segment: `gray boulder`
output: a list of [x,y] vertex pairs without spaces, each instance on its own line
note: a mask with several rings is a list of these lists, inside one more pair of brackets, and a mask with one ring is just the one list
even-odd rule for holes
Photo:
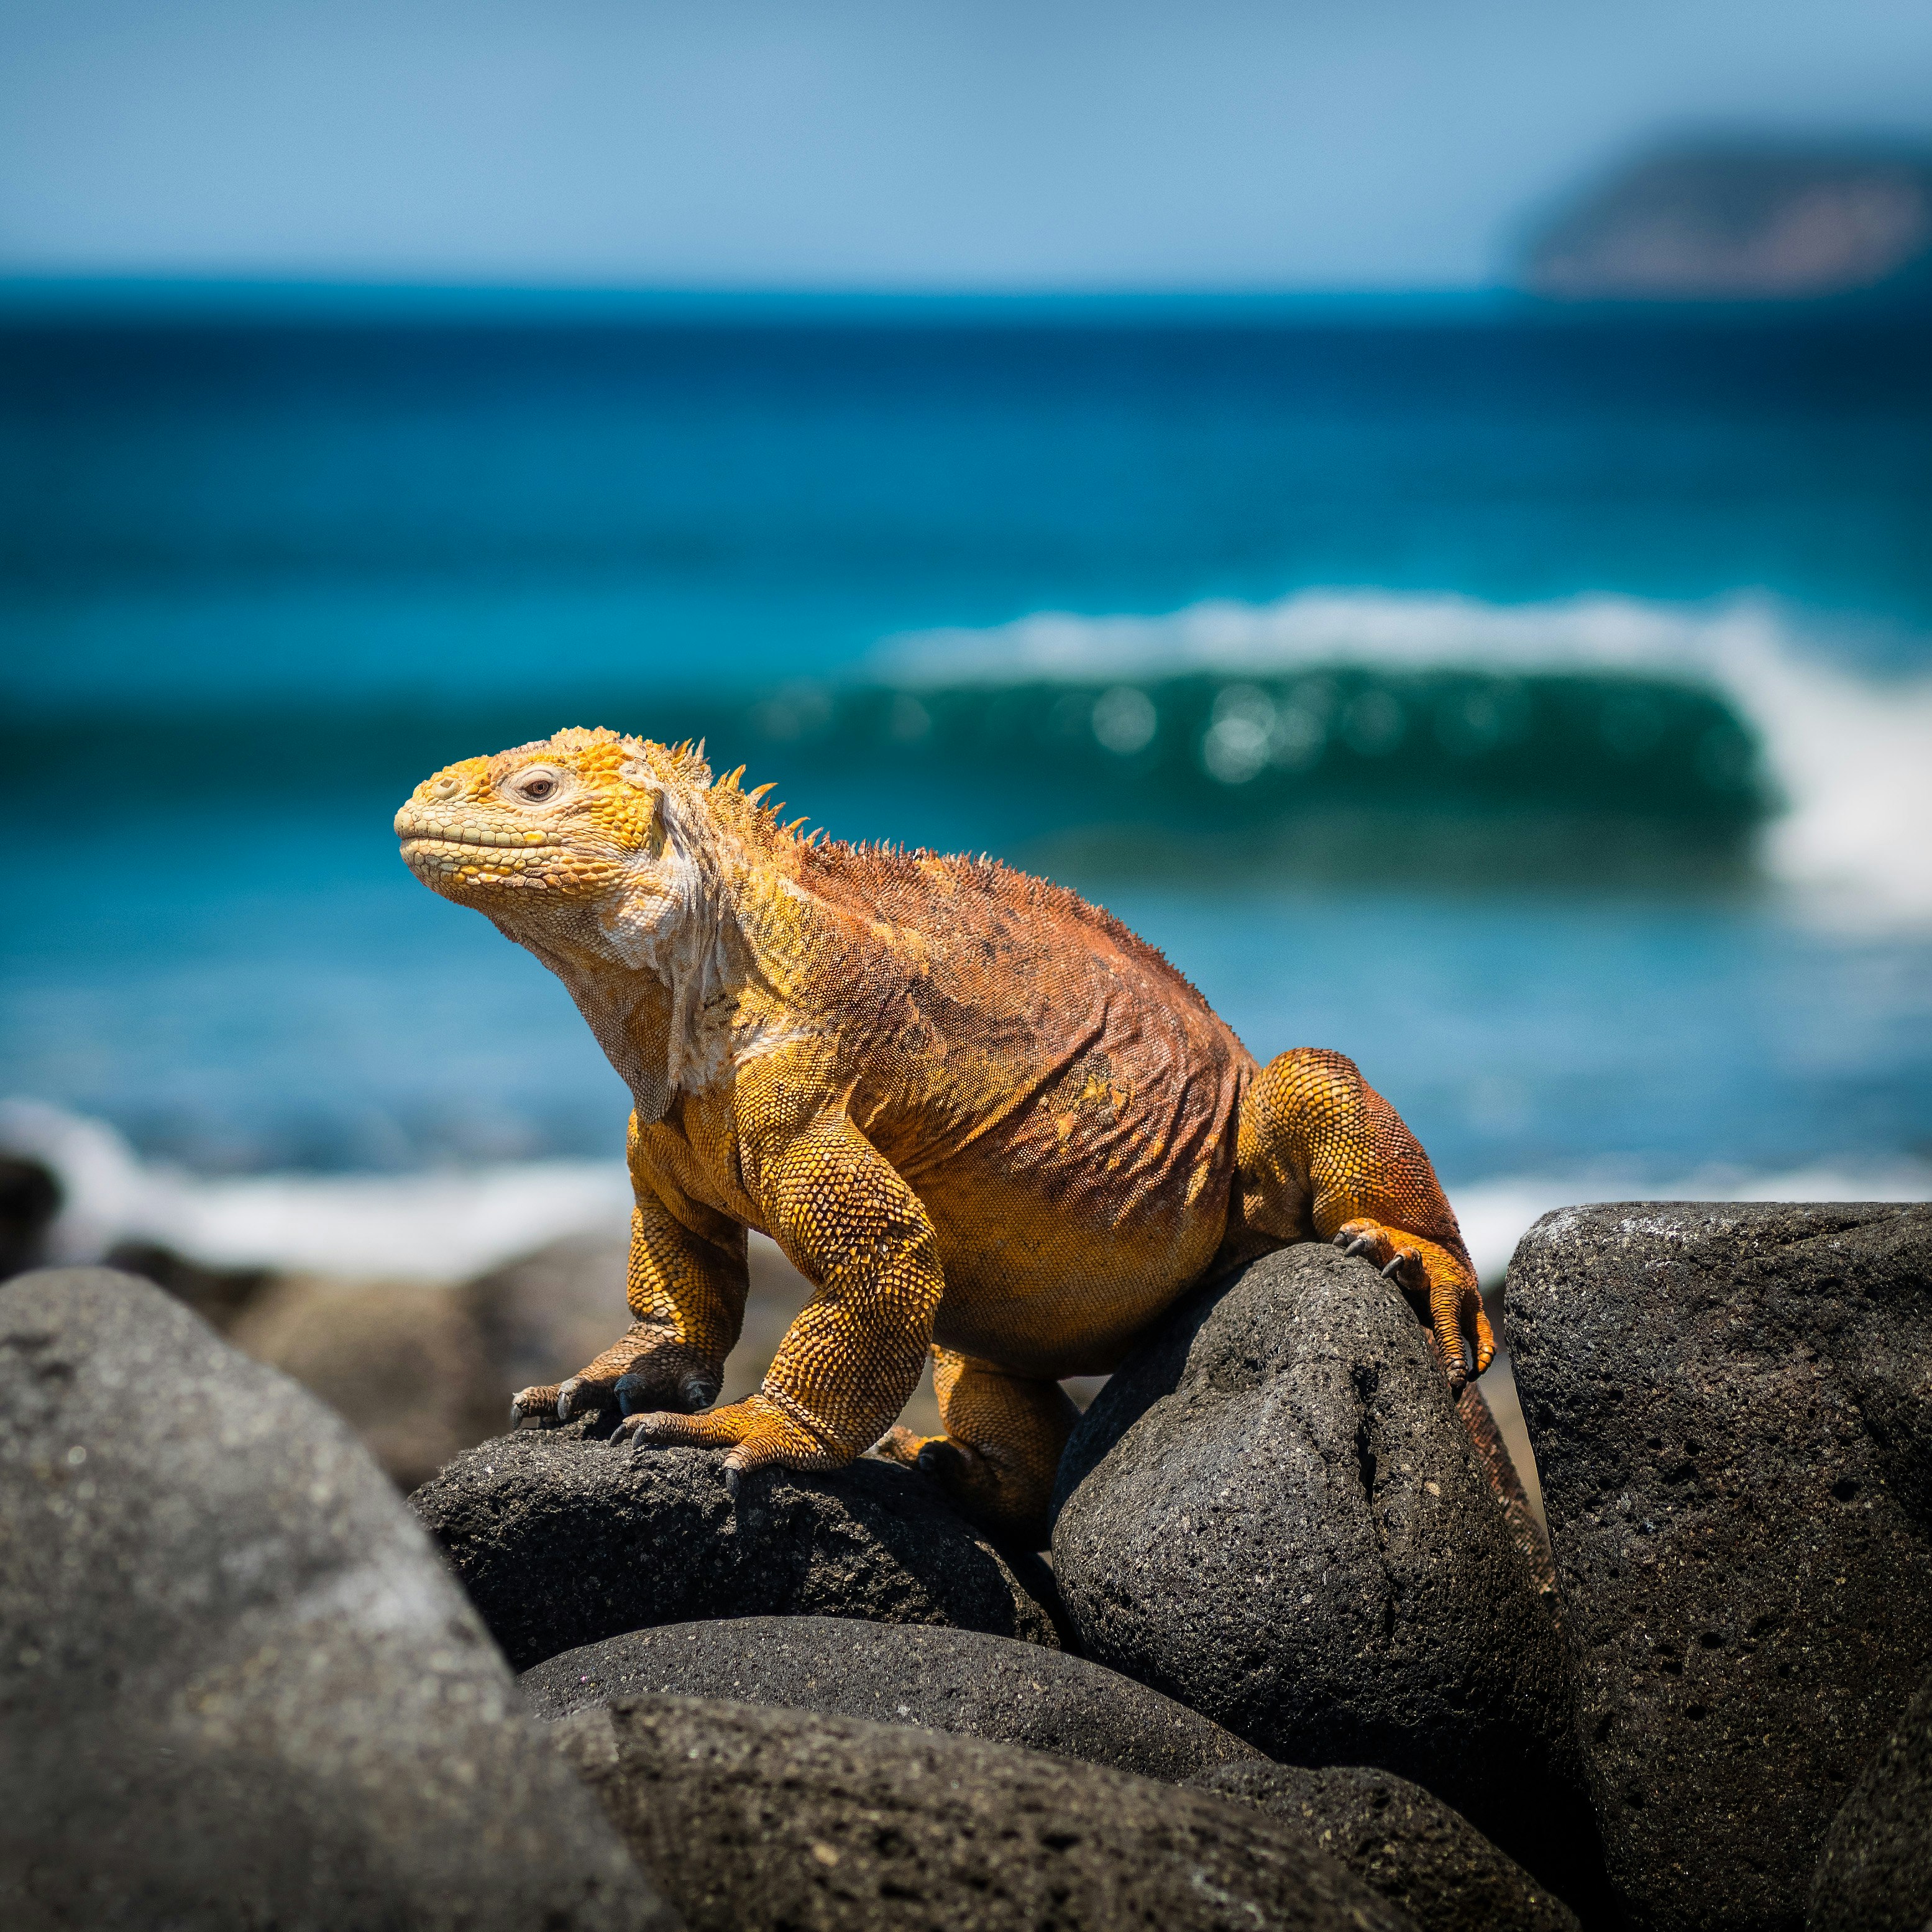
[[1509,1270],[1509,1343],[1536,1455],[1580,1679],[1582,1724],[1612,1874],[1638,1923],[1662,1928],[1796,1928],[1825,1830],[1932,1660],[1932,1208],[1892,1205],[1628,1204],[1561,1210],[1526,1234]]
[[1807,1932],[1923,1932],[1932,1922],[1932,1678],[1929,1676],[1909,1707],[1904,1723],[1881,1746],[1827,1832],[1813,1881]]
[[1186,1707],[1091,1662],[980,1631],[812,1616],[760,1617],[689,1623],[634,1632],[556,1656],[524,1673],[521,1688],[534,1714],[551,1720],[616,1699],[665,1693],[725,1699],[978,1736],[1175,1783],[1214,1766],[1264,1760],[1254,1748]]
[[1579,1921],[1570,1909],[1454,1810],[1419,1786],[1386,1772],[1366,1767],[1302,1768],[1263,1762],[1225,1765],[1187,1780],[1195,1788],[1241,1800],[1299,1827],[1372,1889],[1432,1932],[1577,1932]]
[[1581,1792],[1568,1664],[1531,1564],[1455,1407],[1422,1324],[1369,1263],[1311,1243],[1280,1250],[1181,1306],[1124,1364],[1082,1420],[1063,1459],[1053,1546],[1054,1566],[1084,1654],[1190,1705],[1285,1762],[1376,1765],[1420,1784],[1473,1821],[1582,1910],[1594,1883],[1594,1832]]
[[1058,1648],[1053,1622],[1003,1557],[921,1477],[879,1461],[862,1461],[822,1475],[767,1469],[751,1473],[730,1496],[720,1454],[704,1450],[639,1449],[603,1438],[608,1424],[590,1420],[559,1428],[514,1431],[455,1459],[410,1499],[513,1664],[522,1670],[560,1652],[638,1628],[725,1616],[806,1614],[978,1629]]
[[226,1328],[226,1339],[244,1353],[288,1375],[342,1415],[400,1490],[411,1491],[452,1457],[500,1430],[506,1406],[503,1379],[494,1372],[458,1291],[440,1285],[408,1282],[342,1282],[319,1276],[281,1277],[262,1289]]
[[484,1630],[381,1473],[341,1423],[286,1378],[240,1356],[157,1287],[101,1269],[27,1274],[0,1288],[0,1920],[14,1932],[40,1928],[386,1928],[670,1932],[677,1922],[518,1707],[514,1682]]
[[561,1721],[559,1741],[646,1868],[655,1873],[695,1932],[1254,1932],[1257,1927],[1306,1932],[1394,1932],[1412,1923],[1315,1846],[1304,1832],[1227,1800],[982,1740],[740,1703],[671,1697],[624,1700]]
[[500,1431],[512,1393],[529,1385],[556,1382],[601,1354],[626,1326],[626,1288],[630,1243],[627,1225],[608,1232],[564,1237],[508,1261],[468,1282],[458,1292],[466,1312],[473,1322],[499,1387],[490,1435]]

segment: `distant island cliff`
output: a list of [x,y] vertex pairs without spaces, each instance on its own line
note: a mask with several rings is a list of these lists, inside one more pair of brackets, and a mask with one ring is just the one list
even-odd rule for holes
[[1932,153],[1870,148],[1776,146],[1733,142],[1678,146],[1642,158],[1574,197],[1532,232],[1516,278],[1528,292],[1561,301],[1773,302],[1822,298],[1868,291],[1924,297],[1932,293]]

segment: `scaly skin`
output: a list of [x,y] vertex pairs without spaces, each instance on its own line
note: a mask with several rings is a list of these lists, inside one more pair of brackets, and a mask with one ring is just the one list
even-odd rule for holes
[[[616,1404],[637,1442],[721,1448],[732,1476],[765,1464],[829,1469],[877,1447],[936,1474],[980,1520],[1013,1537],[1041,1538],[1055,1466],[1075,1416],[1059,1378],[1108,1371],[1185,1288],[1283,1244],[1318,1237],[1365,1256],[1426,1309],[1452,1384],[1486,1366],[1494,1348],[1466,1249],[1426,1156],[1393,1111],[1340,1054],[1298,1049],[1262,1067],[1160,953],[1069,892],[992,862],[801,838],[730,776],[716,782],[696,752],[573,729],[542,742],[450,766],[420,785],[395,820],[405,861],[435,891],[482,912],[562,977],[634,1098],[628,1158],[635,1195],[627,1334],[566,1382],[520,1392],[517,1418],[568,1417]],[[818,1290],[790,1328],[758,1394],[710,1409],[745,1310],[747,1228],[769,1234]],[[932,1352],[945,1436],[921,1439],[892,1425]]]

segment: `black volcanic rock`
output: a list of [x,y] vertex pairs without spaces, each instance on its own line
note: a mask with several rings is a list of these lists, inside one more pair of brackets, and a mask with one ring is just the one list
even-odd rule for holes
[[533,1714],[550,1720],[619,1698],[668,1694],[727,1699],[981,1737],[1175,1783],[1214,1766],[1264,1761],[1254,1748],[1186,1707],[1092,1662],[976,1630],[813,1616],[760,1616],[669,1625],[622,1635],[550,1658],[523,1674],[522,1690]]
[[0,1288],[0,1916],[10,1932],[59,1926],[206,1932],[241,1927],[502,1932],[674,1932],[676,1922],[526,1716],[502,1660],[388,1482],[339,1420],[289,1380],[242,1357],[158,1287],[102,1269],[26,1274]]
[[1670,1204],[1570,1208],[1544,1217],[1522,1240],[1508,1274],[1509,1342],[1538,1464],[1568,1628],[1579,1664],[1581,1718],[1611,1872],[1640,1924],[1708,1932],[1797,1928],[1825,1830],[1932,1660],[1932,1208]]
[[47,1233],[60,1210],[62,1191],[53,1172],[41,1162],[28,1156],[0,1151],[0,1280],[33,1266],[41,1258]]
[[496,1640],[518,1668],[629,1630],[715,1617],[802,1614],[977,1629],[1057,1648],[1052,1619],[1000,1556],[920,1477],[882,1462],[864,1460],[821,1475],[766,1469],[746,1476],[735,1499],[728,1493],[722,1456],[708,1450],[634,1449],[602,1437],[602,1424],[587,1421],[552,1430],[522,1430],[492,1440],[453,1461],[410,1498],[411,1506],[441,1546]]
[[1491,1834],[1582,1910],[1597,1858],[1576,1754],[1569,1664],[1534,1570],[1450,1396],[1426,1332],[1405,1301],[1367,1263],[1312,1243],[1278,1251],[1181,1308],[1127,1360],[1082,1420],[1063,1460],[1052,1556],[1084,1654],[1189,1704],[1285,1762],[1376,1765],[1424,1785]]
[[1881,1745],[1828,1831],[1814,1876],[1807,1932],[1922,1932],[1932,1921],[1932,1677],[1927,1678],[1898,1730]]
[[560,1720],[558,1742],[644,1866],[657,1876],[695,1932],[1415,1932],[1412,1922],[1317,1848],[1306,1833],[1242,1804],[1006,1745],[797,1711],[679,1696],[622,1700]]
[[1306,1830],[1319,1845],[1374,1890],[1432,1932],[1577,1932],[1579,1921],[1570,1910],[1456,1812],[1420,1787],[1384,1772],[1366,1767],[1304,1768],[1264,1762],[1224,1766],[1187,1780],[1193,1787],[1240,1799]]

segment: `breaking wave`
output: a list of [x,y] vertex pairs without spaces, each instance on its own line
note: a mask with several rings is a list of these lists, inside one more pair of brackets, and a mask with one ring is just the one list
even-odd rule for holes
[[632,1192],[622,1161],[542,1160],[400,1174],[275,1173],[230,1178],[200,1176],[169,1163],[145,1162],[111,1126],[37,1101],[0,1100],[0,1149],[38,1160],[53,1173],[62,1190],[62,1207],[47,1238],[47,1258],[60,1264],[100,1261],[124,1244],[158,1245],[212,1268],[263,1268],[354,1277],[443,1281],[463,1279],[567,1235],[596,1231],[620,1234],[628,1226]]
[[[988,629],[937,631],[895,638],[880,656],[878,670],[929,710],[940,694],[1056,684],[1093,693],[1084,721],[1102,746],[1132,754],[1153,740],[1160,687],[1209,681],[1195,745],[1202,767],[1230,790],[1308,768],[1328,746],[1400,764],[1423,750],[1441,767],[1496,770],[1519,794],[1560,783],[1588,797],[1754,819],[1762,863],[1775,880],[1834,914],[1881,921],[1932,920],[1932,675],[1872,674],[1834,650],[1828,632],[1760,598],[1688,608],[1604,595],[1508,607],[1451,596],[1333,591],[1303,592],[1268,605],[1207,602],[1166,616],[1096,617],[1047,613]],[[1403,734],[1420,704],[1433,728]],[[1538,784],[1525,762],[1538,748],[1544,755]]]
[[[274,1174],[236,1178],[200,1177],[165,1163],[143,1162],[111,1126],[42,1103],[18,1100],[0,1102],[0,1149],[41,1160],[61,1184],[64,1205],[48,1240],[49,1260],[68,1264],[99,1261],[123,1243],[157,1244],[212,1268],[270,1268],[341,1276],[446,1281],[464,1279],[565,1236],[593,1233],[618,1237],[628,1226],[631,1190],[622,1161],[539,1161],[398,1175]],[[1479,1275],[1489,1285],[1500,1280],[1520,1238],[1544,1214],[1556,1208],[1605,1200],[1917,1201],[1932,1197],[1932,1166],[1908,1159],[1863,1157],[1764,1173],[1718,1168],[1659,1178],[1634,1171],[1494,1178],[1449,1188]]]

